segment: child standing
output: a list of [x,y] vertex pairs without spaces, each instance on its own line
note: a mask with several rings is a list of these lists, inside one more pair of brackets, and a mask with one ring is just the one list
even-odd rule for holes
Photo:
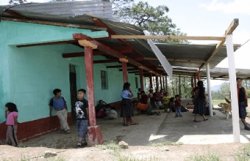
[[181,110],[181,100],[180,95],[176,95],[175,98],[175,108],[176,116],[174,117],[182,117]]
[[88,102],[84,97],[86,93],[86,90],[84,89],[79,89],[78,91],[77,98],[77,102],[75,104],[76,121],[76,125],[78,136],[78,141],[77,146],[80,147],[85,146],[87,145],[86,138],[87,133],[88,129],[88,116],[87,114]]
[[6,143],[9,145],[15,146],[17,147],[18,146],[18,142],[16,134],[17,132],[17,125],[18,111],[16,105],[13,103],[10,102],[5,105],[6,111],[6,123],[7,127],[6,138]]

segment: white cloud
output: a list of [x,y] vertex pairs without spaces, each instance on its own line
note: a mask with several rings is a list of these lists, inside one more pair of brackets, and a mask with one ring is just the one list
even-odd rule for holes
[[227,1],[226,3],[225,1],[223,2],[220,0],[214,0],[210,3],[206,4],[202,4],[202,7],[207,9],[209,11],[218,11],[226,13],[232,13],[241,14],[245,14],[250,15],[250,0],[233,0],[229,2]]

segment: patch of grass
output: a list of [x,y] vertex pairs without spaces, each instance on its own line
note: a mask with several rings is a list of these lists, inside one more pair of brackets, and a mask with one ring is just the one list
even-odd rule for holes
[[126,156],[120,155],[118,157],[118,161],[158,161],[160,160],[154,157],[146,158],[140,158],[142,159],[138,158],[135,158],[130,156]]
[[159,147],[166,146],[170,146],[168,145],[175,146],[182,145],[182,143],[178,143],[169,141],[162,141],[164,142],[156,143],[151,143],[151,146]]
[[209,154],[205,155],[196,155],[191,157],[186,161],[220,161],[220,159],[217,155],[213,154]]
[[107,142],[101,145],[97,145],[97,147],[101,148],[103,150],[108,150],[119,151],[120,149],[119,145],[114,142],[115,141],[110,141],[112,142]]
[[241,149],[238,153],[239,154],[236,154],[235,160],[238,161],[249,161],[250,159],[250,145],[245,145],[247,146],[243,146],[245,147]]

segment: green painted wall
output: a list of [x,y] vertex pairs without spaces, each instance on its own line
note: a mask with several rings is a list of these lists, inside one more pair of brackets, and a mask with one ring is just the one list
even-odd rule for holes
[[[83,57],[68,59],[62,59],[62,53],[84,51],[80,48],[72,45],[58,45],[42,46],[21,48],[17,48],[12,45],[14,42],[23,43],[31,42],[28,38],[24,38],[24,42],[17,34],[17,39],[7,39],[7,37],[14,37],[15,34],[20,32],[11,33],[13,25],[17,31],[20,29],[11,22],[4,22],[4,26],[2,22],[0,24],[0,108],[0,122],[4,121],[4,104],[9,101],[15,102],[18,106],[20,112],[19,121],[20,122],[30,121],[49,116],[48,102],[52,95],[52,90],[55,88],[61,88],[64,96],[70,107],[70,96],[69,73],[69,64],[73,64],[76,65],[77,73],[77,88],[86,88],[84,61]],[[112,102],[119,101],[123,82],[122,81],[122,73],[117,69],[108,69],[104,66],[108,64],[99,64],[94,66],[95,96],[96,101],[102,99],[108,102]],[[101,89],[100,76],[100,70],[104,70],[108,72],[109,87],[106,91]],[[22,35],[28,34],[32,38],[33,31],[26,23],[21,28],[22,32],[20,31]],[[135,83],[135,75],[131,74],[129,79],[136,94]],[[50,35],[44,36],[43,40],[49,41],[50,38],[58,39],[57,34],[53,36]],[[38,42],[40,42],[40,39],[34,35]],[[95,57],[96,60],[104,58],[99,57]],[[90,31],[81,30],[82,33]],[[50,34],[54,33],[52,30]],[[10,23],[8,29],[8,23]]]
[[72,38],[72,34],[75,33],[82,33],[90,37],[95,38],[104,37],[108,37],[108,33],[105,31],[97,31],[93,32],[89,30],[84,29],[70,28],[56,26],[44,25],[28,23],[24,23],[9,21],[2,21],[1,20],[0,25],[1,30],[0,31],[4,33],[1,37],[2,40],[8,40],[8,45],[27,44],[31,43],[46,42],[56,41],[71,40]]

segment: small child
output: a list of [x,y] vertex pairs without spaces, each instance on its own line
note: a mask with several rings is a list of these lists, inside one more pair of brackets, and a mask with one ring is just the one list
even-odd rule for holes
[[80,147],[85,146],[87,145],[86,138],[87,133],[88,129],[88,116],[87,114],[88,102],[84,97],[86,93],[86,90],[84,89],[79,89],[78,92],[77,96],[77,100],[75,104],[76,122],[76,126],[78,134],[78,141],[77,146]]
[[16,105],[13,103],[10,102],[5,105],[6,111],[5,109],[6,113],[6,123],[7,127],[6,136],[6,143],[9,145],[16,146],[17,148],[18,144],[17,135],[16,136],[17,130],[17,125],[18,111]]
[[180,95],[176,95],[175,98],[175,108],[176,116],[174,117],[182,117],[181,110],[181,100]]

